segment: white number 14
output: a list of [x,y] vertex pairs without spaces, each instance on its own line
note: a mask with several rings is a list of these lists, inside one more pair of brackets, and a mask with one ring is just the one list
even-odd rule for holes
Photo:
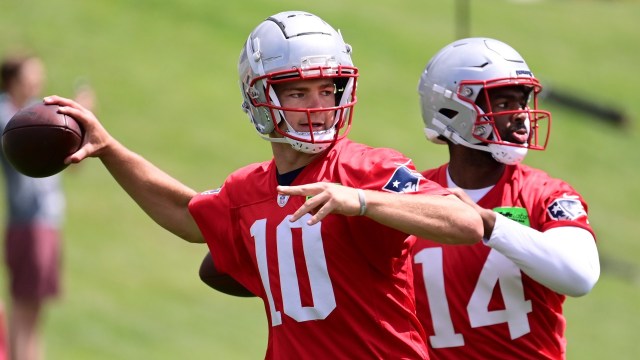
[[[531,332],[527,316],[532,310],[531,300],[525,300],[520,269],[516,265],[498,252],[491,250],[481,272],[475,288],[467,305],[467,311],[472,328],[507,323],[512,340]],[[441,247],[423,249],[414,256],[415,263],[422,265],[422,274],[427,293],[435,335],[430,336],[431,345],[435,348],[455,347],[464,345],[463,335],[455,332],[445,291],[442,248]],[[505,306],[504,310],[489,310],[489,305],[492,295],[493,289],[499,284]]]

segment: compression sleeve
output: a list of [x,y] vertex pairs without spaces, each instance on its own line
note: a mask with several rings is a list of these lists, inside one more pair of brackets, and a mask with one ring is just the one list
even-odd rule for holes
[[500,214],[496,214],[496,221],[490,239],[483,240],[486,245],[496,250],[514,262],[523,272],[536,281],[556,292],[566,295],[576,297],[586,295],[593,287],[600,276],[600,267],[598,253],[594,237],[590,232],[582,228],[569,226],[557,227],[541,232],[511,220]]

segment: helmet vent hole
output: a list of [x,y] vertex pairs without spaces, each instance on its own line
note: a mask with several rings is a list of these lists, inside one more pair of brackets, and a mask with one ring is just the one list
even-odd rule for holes
[[445,108],[441,108],[438,112],[450,119],[453,119],[458,113],[457,111],[450,109]]

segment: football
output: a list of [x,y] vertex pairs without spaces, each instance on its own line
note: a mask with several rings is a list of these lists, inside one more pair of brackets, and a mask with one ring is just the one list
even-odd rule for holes
[[25,175],[37,178],[51,176],[61,171],[67,167],[63,160],[79,149],[83,139],[83,131],[80,125],[71,117],[57,112],[59,106],[37,103],[20,110],[10,119],[2,134],[2,149],[7,160],[16,170]]

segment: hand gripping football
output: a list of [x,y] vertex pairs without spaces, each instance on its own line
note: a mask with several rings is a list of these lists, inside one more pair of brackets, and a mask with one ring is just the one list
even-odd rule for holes
[[19,172],[30,177],[46,177],[56,174],[68,166],[64,163],[64,159],[79,149],[83,139],[83,131],[80,125],[71,117],[57,112],[58,106],[38,103],[19,110],[10,120],[2,133],[2,149],[8,162]]

